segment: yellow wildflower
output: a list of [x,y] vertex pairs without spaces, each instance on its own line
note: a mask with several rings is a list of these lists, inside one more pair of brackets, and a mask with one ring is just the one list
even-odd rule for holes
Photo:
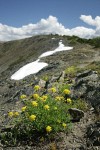
[[33,98],[36,100],[39,99],[39,95],[37,94],[33,94]]
[[38,105],[39,104],[35,101],[30,102],[32,103],[32,106],[37,107]]
[[57,122],[60,123],[61,123],[61,120],[58,119]]
[[49,110],[50,106],[49,108],[49,105],[45,105],[44,108],[45,110]]
[[60,96],[56,96],[55,99],[55,100],[60,101],[61,99],[61,97]]
[[31,115],[29,118],[30,121],[34,121],[36,119],[36,115]]
[[21,108],[22,112],[24,112],[25,111],[27,107],[25,106]]
[[67,103],[70,103],[71,105],[72,100],[69,98],[67,98]]
[[40,90],[40,86],[39,85],[35,85],[34,88],[35,91],[39,91]]
[[19,116],[19,112],[15,112],[13,113],[14,117],[15,117]]
[[9,117],[13,117],[14,113],[13,112],[9,112],[8,115]]
[[56,92],[56,88],[54,87],[53,87],[49,89],[50,92],[55,93]]
[[62,126],[65,128],[68,126],[64,123],[62,123]]
[[47,132],[51,132],[52,130],[51,126],[47,126],[46,129]]
[[57,107],[54,107],[54,110],[57,110]]
[[70,90],[69,89],[65,89],[63,92],[64,94],[68,94],[69,95],[70,94]]
[[49,97],[47,95],[43,95],[41,98],[41,99],[44,103],[47,99]]
[[26,99],[27,97],[27,96],[23,94],[19,97],[22,99]]
[[59,97],[62,99],[60,100],[64,100],[64,97],[63,96]]

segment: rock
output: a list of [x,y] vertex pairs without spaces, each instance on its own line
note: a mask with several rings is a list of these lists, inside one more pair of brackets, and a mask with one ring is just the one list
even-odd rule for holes
[[97,72],[89,70],[90,71],[85,71],[82,73],[78,74],[75,80],[75,84],[72,86],[71,93],[72,93],[71,96],[76,99],[79,98],[83,98],[90,103],[91,103],[92,107],[94,107],[94,109],[98,112],[100,112],[100,80],[97,74]]
[[81,118],[84,117],[84,112],[83,111],[76,108],[70,108],[68,111],[72,117],[72,121],[80,121]]
[[92,79],[97,80],[98,76],[96,71],[88,70],[87,70],[82,73],[77,74],[77,76],[76,81],[78,78],[78,80],[82,78],[85,78],[85,76],[87,81],[87,77],[90,81],[90,77],[92,80],[94,80]]
[[46,81],[41,79],[40,78],[38,85],[43,88],[46,86]]
[[10,81],[12,82],[8,81],[8,88],[10,88],[10,89],[16,86],[16,82]]
[[59,79],[60,82],[64,82],[65,75],[65,71],[63,71]]
[[90,125],[87,129],[87,142],[88,140],[87,144],[90,145],[96,146],[100,146],[100,122],[96,122],[95,124]]
[[54,82],[58,81],[59,77],[57,76],[58,77],[54,76],[53,76],[50,81],[50,82]]
[[52,83],[58,81],[61,76],[61,72],[60,75],[53,75],[50,81]]

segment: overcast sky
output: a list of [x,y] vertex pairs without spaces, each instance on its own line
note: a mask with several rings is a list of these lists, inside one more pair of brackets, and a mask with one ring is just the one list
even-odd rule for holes
[[0,41],[7,41],[29,37],[34,35],[43,34],[48,34],[50,33],[64,35],[76,35],[83,38],[90,38],[100,36],[100,0],[0,0]]

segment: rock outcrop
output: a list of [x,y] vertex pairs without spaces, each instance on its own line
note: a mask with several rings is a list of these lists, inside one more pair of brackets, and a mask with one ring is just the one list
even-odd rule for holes
[[72,97],[77,98],[82,98],[89,102],[94,108],[97,112],[100,112],[100,82],[97,72],[89,70],[90,71],[85,71],[82,73],[78,74],[75,80],[75,83],[72,88]]

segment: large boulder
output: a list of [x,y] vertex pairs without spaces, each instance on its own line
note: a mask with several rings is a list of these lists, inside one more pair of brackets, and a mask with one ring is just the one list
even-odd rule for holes
[[76,121],[80,121],[81,118],[84,117],[84,112],[83,111],[76,108],[72,108],[68,109],[68,111],[70,114],[72,118],[71,120],[74,121],[78,122]]
[[95,71],[87,70],[89,71],[85,71],[82,73],[78,74],[75,80],[75,84],[73,86],[71,90],[73,91],[71,91],[72,95],[71,96],[76,99],[78,98],[82,98],[89,102],[93,106],[95,110],[99,112],[100,110],[100,80],[98,76],[96,71]]

